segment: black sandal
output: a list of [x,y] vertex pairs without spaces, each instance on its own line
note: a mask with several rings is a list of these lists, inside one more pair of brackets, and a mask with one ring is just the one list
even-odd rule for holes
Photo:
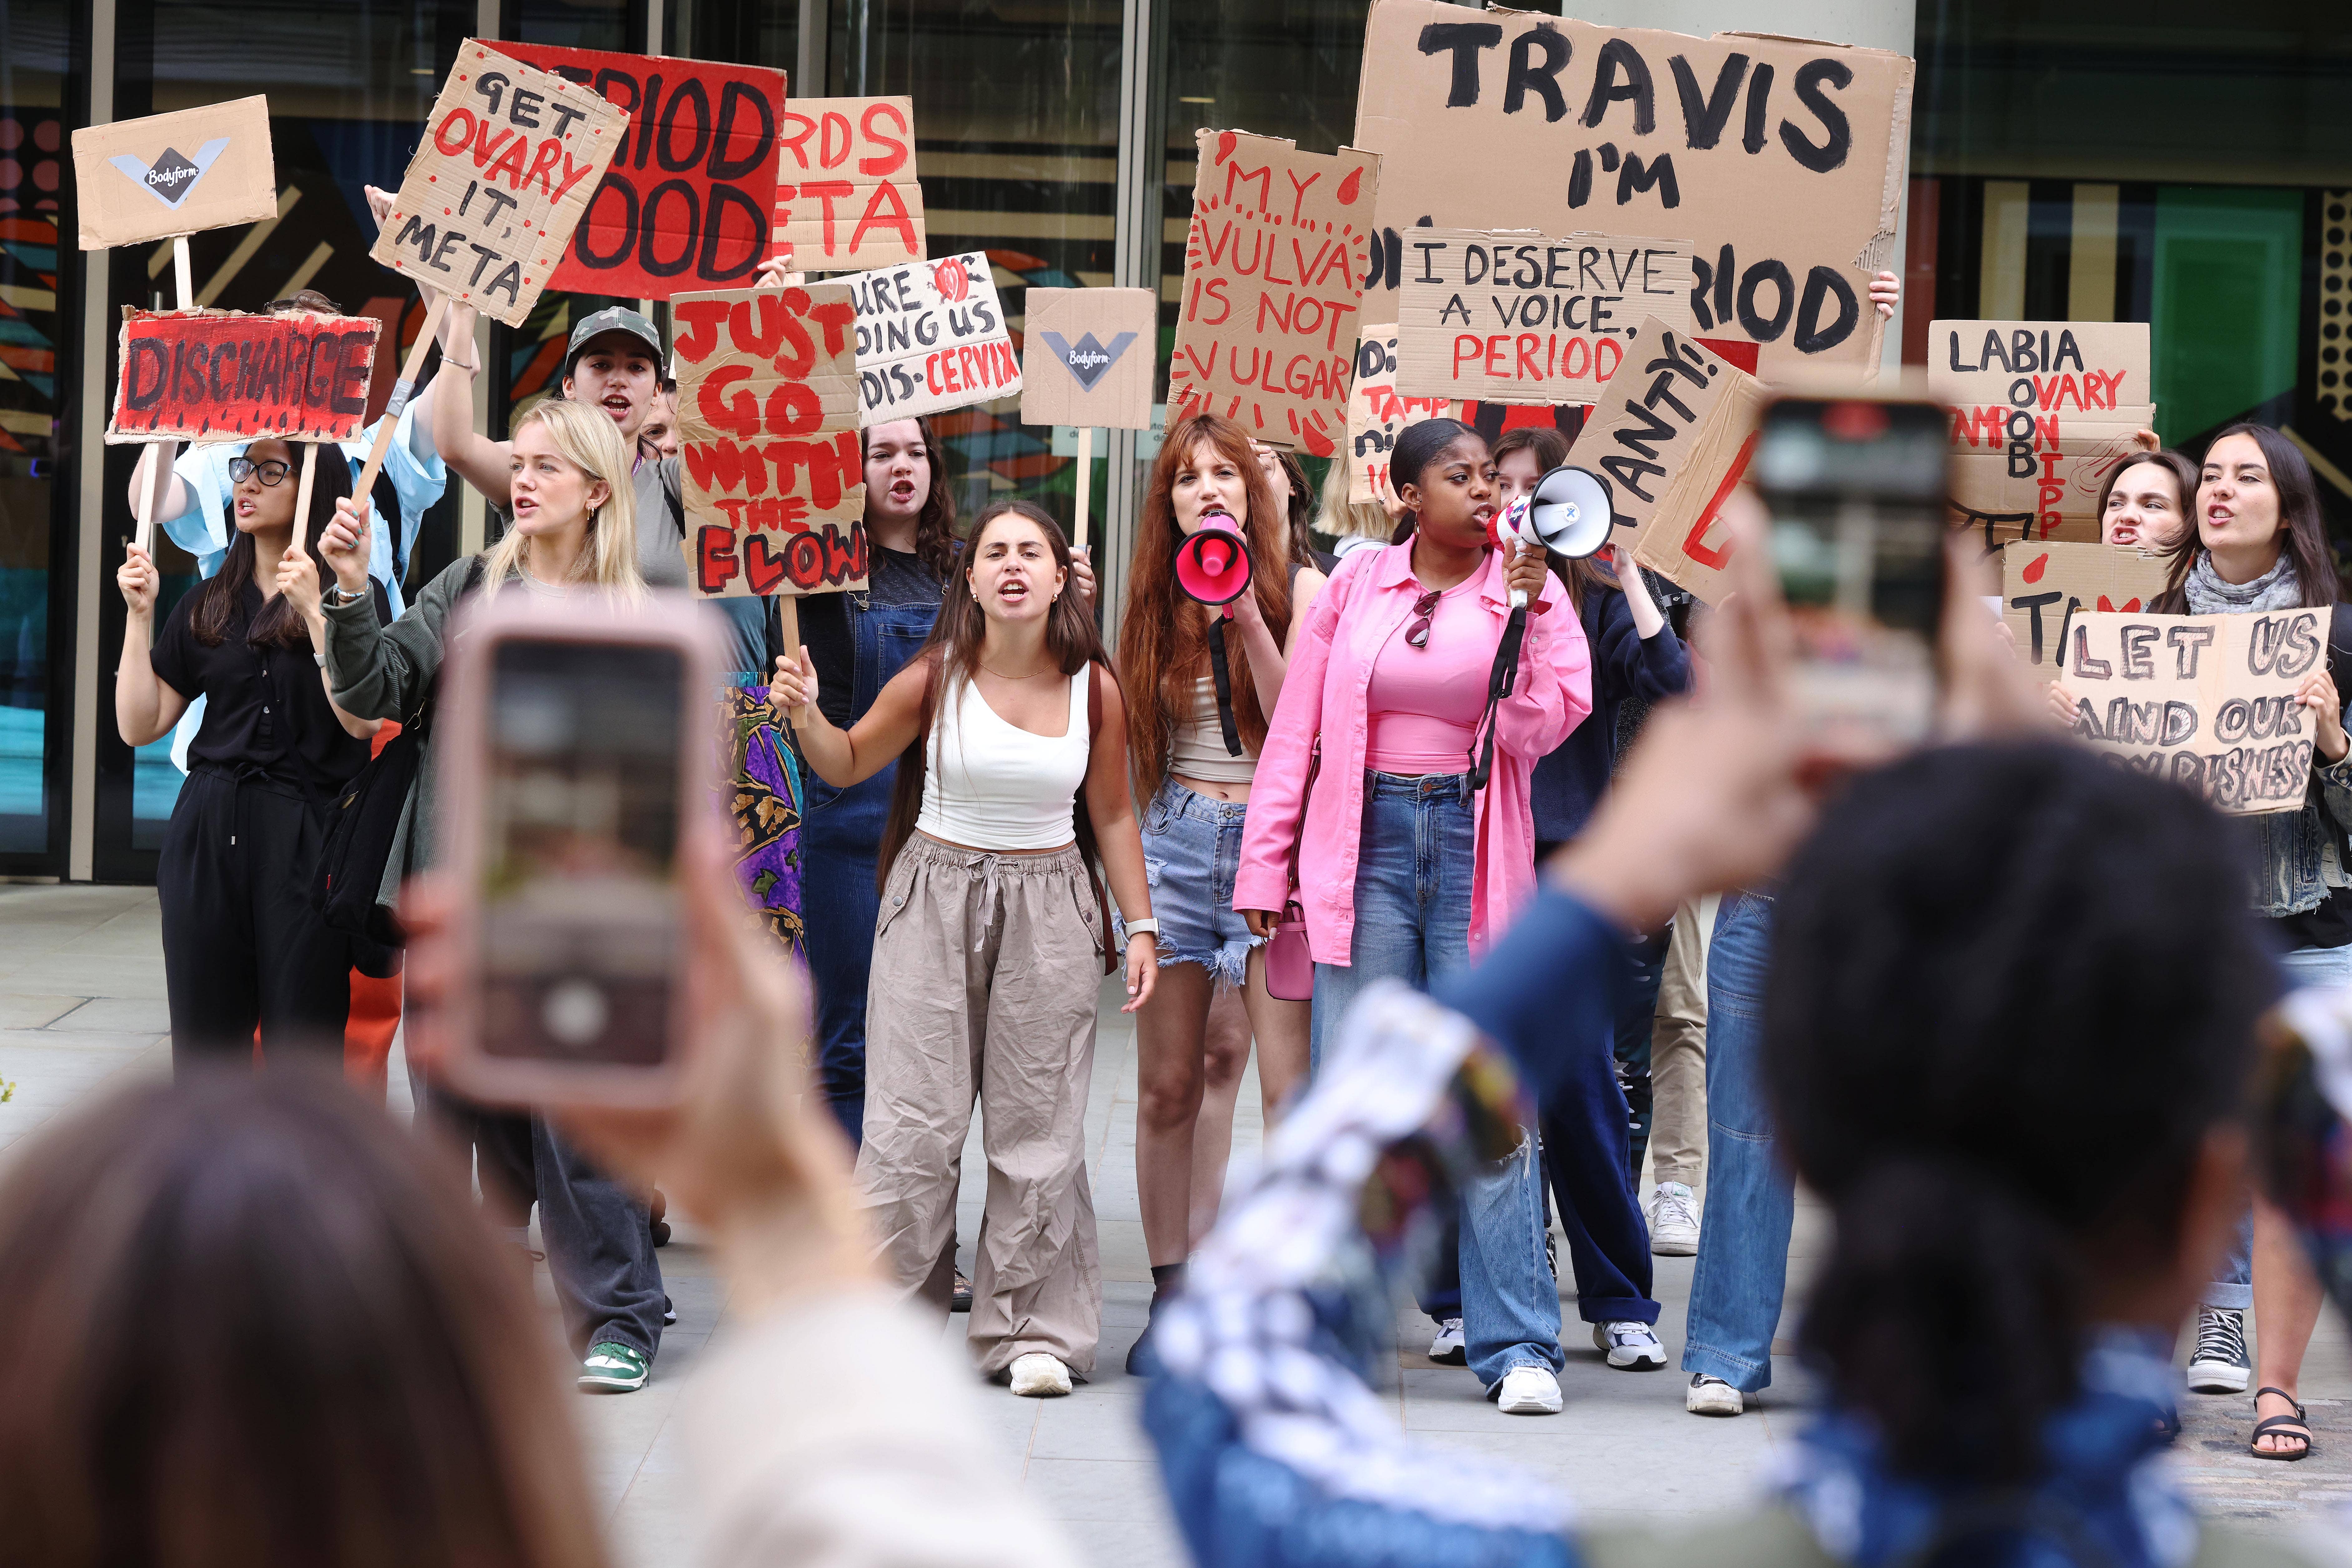
[[[2260,1420],[2255,1425],[2250,1443],[2250,1452],[2258,1459],[2286,1461],[2298,1461],[2310,1456],[2315,1447],[2308,1425],[2305,1408],[2284,1391],[2274,1386],[2258,1389],[2256,1400],[2265,1394],[2274,1395],[2288,1401],[2294,1413],[2291,1415],[2282,1415]],[[2298,1439],[2304,1444],[2300,1451],[2263,1450],[2258,1447],[2262,1437],[2273,1435],[2291,1440]],[[2300,1426],[2300,1433],[2284,1429]]]

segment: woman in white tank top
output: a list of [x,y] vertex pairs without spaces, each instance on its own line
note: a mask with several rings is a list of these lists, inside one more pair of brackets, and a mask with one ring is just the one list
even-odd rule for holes
[[[1160,987],[1138,1016],[1137,1183],[1154,1291],[1153,1309],[1181,1282],[1185,1257],[1215,1220],[1231,1141],[1235,1098],[1255,1033],[1262,1098],[1267,1121],[1307,1071],[1310,1006],[1267,994],[1262,955],[1232,897],[1244,821],[1257,755],[1282,688],[1290,636],[1325,580],[1312,566],[1295,567],[1284,500],[1240,426],[1203,412],[1175,420],[1164,437],[1147,492],[1119,642],[1137,792],[1145,806],[1141,836],[1160,924]],[[1248,542],[1253,578],[1222,626],[1229,673],[1230,744],[1213,679],[1208,632],[1220,612],[1192,601],[1175,581],[1173,552],[1217,509],[1228,513]],[[1129,1370],[1145,1370],[1140,1338],[1129,1353]]]
[[1027,1396],[1069,1393],[1073,1374],[1093,1370],[1100,1331],[1101,1279],[1083,1134],[1095,1037],[1097,996],[1114,938],[1086,852],[1096,852],[1125,923],[1126,1012],[1149,1002],[1159,973],[1150,892],[1129,790],[1126,710],[1084,600],[1070,588],[1072,556],[1058,525],[1034,506],[1013,500],[982,512],[928,643],[847,732],[816,710],[816,675],[803,649],[799,675],[779,670],[771,700],[789,709],[805,761],[827,783],[847,788],[898,760],[866,1015],[866,1099],[857,1173],[887,1270],[900,1289],[948,1311],[961,1157],[975,1099],[990,1171],[987,1205],[975,1250],[969,1341],[979,1369]]

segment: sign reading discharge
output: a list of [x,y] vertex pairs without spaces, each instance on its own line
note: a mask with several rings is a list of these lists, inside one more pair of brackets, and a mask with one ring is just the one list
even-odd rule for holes
[[777,240],[792,245],[794,265],[809,270],[839,271],[878,268],[922,260],[927,253],[923,197],[917,173],[909,96],[794,100],[785,110],[779,142],[779,175],[773,213]]
[[2268,613],[2179,616],[2080,612],[2074,616],[2063,651],[2060,686],[2075,706],[2074,733],[2113,750],[2127,766],[2184,784],[2225,814],[2252,815],[2300,810],[2309,787],[2315,742],[2314,726],[2294,696],[2297,685],[2326,658],[2328,627],[2324,610],[2306,608]]
[[697,593],[704,596],[806,595],[864,587],[866,576],[864,469],[859,441],[855,311],[845,285],[822,285],[677,296],[673,305],[688,569]]
[[1195,189],[1166,401],[1171,419],[1200,406],[1232,419],[1265,442],[1330,458],[1344,437],[1349,378],[1360,310],[1378,158],[1345,147],[1336,156],[1299,153],[1293,142],[1227,130],[1198,132]]
[[600,179],[620,146],[630,118],[595,92],[510,59],[478,40],[467,40],[431,111],[426,137],[409,165],[371,255],[379,262],[475,307],[509,326],[520,326],[559,266]]
[[749,278],[767,252],[776,177],[774,156],[786,86],[784,72],[765,68],[502,41],[497,52],[593,90],[629,115],[631,120],[551,280],[557,289],[644,299],[667,299],[682,291],[717,289]]
[[844,277],[856,311],[856,357],[863,426],[987,402],[1019,393],[1024,385],[1019,357],[1013,349],[985,253],[971,253]]
[[1693,258],[1683,242],[1578,234],[1556,241],[1536,234],[1430,229],[1410,233],[1401,296],[1396,386],[1401,393],[1425,397],[1447,396],[1523,405],[1592,403],[1626,356],[1643,317],[1654,316],[1688,334]]
[[254,315],[203,310],[152,312],[133,310],[127,316],[121,335],[121,373],[106,440],[110,444],[169,440],[245,441],[266,437],[325,442],[354,441],[362,431],[381,321],[309,312]]

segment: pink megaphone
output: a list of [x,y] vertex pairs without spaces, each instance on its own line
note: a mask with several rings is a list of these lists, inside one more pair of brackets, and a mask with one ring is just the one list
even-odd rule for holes
[[1197,531],[1182,538],[1175,547],[1174,571],[1179,588],[1191,599],[1207,605],[1224,605],[1239,598],[1251,588],[1252,570],[1247,543],[1235,519],[1221,506],[1213,505],[1202,516]]

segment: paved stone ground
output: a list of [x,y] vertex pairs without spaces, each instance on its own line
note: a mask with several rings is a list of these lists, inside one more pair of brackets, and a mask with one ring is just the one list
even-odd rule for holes
[[[1435,1445],[1495,1456],[1559,1484],[1595,1520],[1660,1520],[1738,1504],[1802,1416],[1808,1384],[1789,1358],[1776,1361],[1776,1388],[1739,1420],[1708,1421],[1684,1413],[1680,1375],[1612,1373],[1579,1333],[1570,1300],[1565,1414],[1554,1418],[1506,1418],[1483,1400],[1468,1373],[1427,1363],[1428,1322],[1408,1308],[1399,1315],[1395,1381],[1385,1390],[1404,1426]],[[1068,1400],[1031,1403],[992,1390],[983,1403],[1008,1463],[1096,1563],[1141,1568],[1184,1561],[1136,1416],[1141,1386],[1117,1369],[1143,1321],[1149,1286],[1132,1175],[1135,1078],[1130,1029],[1107,1005],[1087,1122],[1108,1296],[1102,1372]],[[0,885],[0,1078],[15,1089],[0,1108],[0,1150],[110,1084],[169,1070],[156,903],[149,889]],[[726,1289],[691,1228],[681,1224],[662,1261],[680,1321],[667,1334],[652,1384],[635,1396],[580,1399],[578,1410],[621,1564],[661,1568],[681,1561],[688,1496],[672,1416],[681,1383],[726,1311]],[[2331,1309],[2313,1346],[2303,1382],[2321,1450],[2301,1465],[2255,1461],[2246,1455],[2247,1403],[2187,1395],[2178,1460],[2208,1508],[2260,1528],[2286,1524],[2352,1500],[2352,1346]],[[1678,1355],[1692,1262],[1658,1259],[1661,1335]],[[1781,1334],[1793,1335],[1802,1281],[1825,1241],[1819,1210],[1802,1205],[1791,1253],[1792,1295]],[[976,1142],[967,1153],[961,1219],[966,1237],[976,1229],[984,1173]],[[1260,1133],[1253,1085],[1244,1085],[1236,1152],[1254,1152]],[[405,1079],[395,1053],[391,1105],[406,1112]]]

